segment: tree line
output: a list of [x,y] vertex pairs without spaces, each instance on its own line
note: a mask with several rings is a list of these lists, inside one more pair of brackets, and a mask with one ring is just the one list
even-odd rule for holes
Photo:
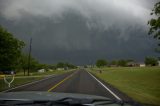
[[[112,66],[119,66],[123,67],[132,66],[139,66],[140,63],[133,62],[135,61],[131,59],[125,59],[127,60],[123,59],[110,61],[110,62],[104,59],[100,59],[96,61],[96,65],[97,67]],[[159,61],[158,58],[152,57],[146,57],[144,61],[144,64],[147,66],[158,66],[159,63],[157,62]]]
[[28,67],[28,63],[29,55],[21,51],[25,47],[25,43],[22,41],[14,37],[13,34],[9,33],[7,30],[0,26],[0,71],[18,70],[23,70],[25,75],[25,73],[28,69],[29,66],[30,71],[35,71],[39,69],[52,69],[61,68],[65,68],[69,69],[76,68],[75,64],[74,66],[73,64],[60,62],[54,65],[43,64],[38,62],[35,58],[31,56],[30,59],[30,64]]
[[[149,14],[154,17],[152,18],[148,21],[149,29],[148,34],[152,36],[154,36],[152,37],[158,41],[158,48],[157,46],[156,51],[160,53],[160,1],[156,3],[153,8],[151,13]],[[117,60],[110,62],[110,63],[103,59],[100,59],[96,61],[96,66],[98,67],[102,67],[108,65],[124,66],[127,66],[127,63],[132,62],[134,61],[128,60],[123,60],[125,59]],[[160,59],[153,57],[146,57],[144,63],[146,64],[144,65],[151,66],[157,66],[159,64],[158,61],[159,59],[160,61]]]

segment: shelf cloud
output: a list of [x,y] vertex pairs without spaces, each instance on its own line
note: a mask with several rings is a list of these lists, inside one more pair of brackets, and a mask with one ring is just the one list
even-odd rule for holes
[[[72,62],[77,64],[81,64],[90,63],[90,61],[94,61],[99,58],[105,58],[110,60],[120,58],[133,58],[138,61],[142,61],[145,56],[152,55],[156,56],[157,55],[153,50],[156,45],[156,41],[147,35],[148,30],[147,21],[151,18],[150,13],[153,6],[158,0],[0,0],[0,24],[6,28],[11,32],[17,37],[23,40],[28,44],[29,37],[33,37],[33,55],[38,59],[43,62],[50,63],[54,63],[60,61],[65,61]],[[27,46],[25,50],[27,52]]]

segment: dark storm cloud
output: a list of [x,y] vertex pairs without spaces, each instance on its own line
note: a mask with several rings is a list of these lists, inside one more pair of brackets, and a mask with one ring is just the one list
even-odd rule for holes
[[30,37],[34,38],[33,39],[33,50],[32,54],[42,62],[53,63],[59,61],[67,61],[79,64],[90,63],[94,61],[99,58],[115,59],[119,58],[133,58],[140,61],[146,56],[151,55],[156,55],[153,50],[155,46],[155,41],[147,36],[147,21],[151,18],[149,14],[156,0],[133,0],[135,1],[127,0],[74,0],[21,0],[1,0],[0,7],[0,24],[6,27],[7,29],[15,34],[15,36],[23,40],[27,43]]

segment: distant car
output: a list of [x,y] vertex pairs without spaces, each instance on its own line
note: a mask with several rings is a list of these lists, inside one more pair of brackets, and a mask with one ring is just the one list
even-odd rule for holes
[[1,70],[0,72],[1,74],[10,75],[16,74],[17,73],[13,70]]

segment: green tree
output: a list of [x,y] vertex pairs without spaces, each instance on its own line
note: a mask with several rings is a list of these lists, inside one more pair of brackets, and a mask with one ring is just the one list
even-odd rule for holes
[[58,62],[60,63],[57,63],[56,67],[59,68],[64,68],[65,64],[62,62]]
[[[149,27],[150,25],[149,34],[152,34],[154,38],[159,40],[160,41],[160,2],[159,2],[155,4],[153,9],[151,13],[152,16],[153,14],[154,18],[152,18],[152,19],[148,21]],[[160,46],[160,42],[159,43],[158,45]]]
[[75,65],[68,63],[64,63],[64,66],[67,68],[72,69],[77,68]]
[[66,68],[71,69],[78,68],[74,65],[69,63],[58,62],[60,63],[57,63],[56,67],[59,68]]
[[[37,71],[39,68],[40,63],[34,58],[32,56],[30,59],[30,70],[33,71]],[[46,68],[46,65],[45,66]]]
[[51,69],[55,70],[56,69],[56,65],[52,64],[53,65],[48,65],[48,68]]
[[118,61],[118,66],[123,66],[123,67],[127,66],[127,61],[122,59]]
[[0,26],[0,70],[8,70],[15,69],[19,60],[19,58],[21,54],[21,50],[24,46],[24,42],[19,40],[16,38],[10,33],[6,30]]
[[[28,64],[29,66],[28,61],[28,54],[24,54],[24,52],[20,57],[19,62],[19,66],[22,70],[23,68],[24,74],[25,76],[25,72],[28,71]],[[30,69],[31,73],[33,71],[35,71],[39,69],[46,68],[46,65],[44,64],[40,64],[36,59],[31,56],[30,61]]]
[[107,65],[107,61],[102,59],[100,59],[96,61],[96,66],[99,67],[106,66]]
[[24,73],[25,76],[25,73],[28,67],[28,56],[26,54],[22,54],[20,58],[19,64],[22,69],[23,69]]
[[110,62],[110,65],[117,65],[118,63],[118,61],[114,60]]
[[146,57],[145,60],[145,64],[148,66],[157,66],[158,64],[158,59],[153,57]]

